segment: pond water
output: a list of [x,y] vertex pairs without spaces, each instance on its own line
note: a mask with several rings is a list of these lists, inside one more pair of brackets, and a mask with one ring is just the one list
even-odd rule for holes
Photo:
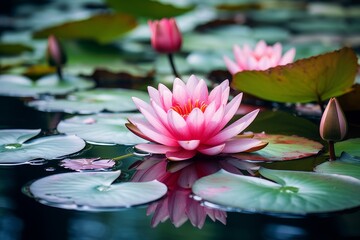
[[[359,76],[354,80],[360,41],[360,8],[350,0],[340,4],[306,1],[273,1],[273,6],[261,1],[206,1],[189,0],[179,1],[178,5],[195,4],[195,9],[177,10],[170,7],[163,11],[141,12],[146,1],[135,0],[129,5],[110,0],[56,1],[10,1],[0,11],[0,58],[1,74],[13,74],[0,79],[0,129],[41,129],[37,138],[68,133],[87,139],[85,147],[80,147],[85,142],[74,139],[58,143],[58,147],[80,149],[69,155],[71,159],[88,159],[86,166],[93,164],[91,158],[114,159],[114,162],[101,162],[102,166],[113,164],[111,170],[120,170],[121,174],[111,186],[104,183],[106,175],[98,175],[96,185],[86,181],[88,171],[82,171],[79,181],[70,179],[76,187],[83,180],[94,190],[108,195],[111,203],[116,183],[140,182],[157,179],[167,185],[167,195],[161,194],[164,184],[156,183],[152,193],[149,186],[128,187],[130,198],[125,197],[124,206],[102,206],[96,195],[85,192],[81,201],[92,200],[101,206],[91,207],[85,204],[75,205],[66,201],[68,196],[61,196],[57,189],[78,191],[67,188],[69,181],[57,181],[58,174],[76,172],[64,167],[63,157],[50,160],[37,159],[28,164],[0,164],[0,240],[53,240],[183,239],[353,239],[360,236],[360,217],[359,204],[352,208],[350,196],[358,197],[356,192],[351,195],[335,195],[344,189],[334,187],[334,201],[343,211],[302,214],[273,213],[267,207],[263,210],[250,209],[242,210],[238,207],[220,206],[204,200],[191,192],[191,186],[199,178],[223,169],[241,174],[261,176],[276,181],[276,173],[262,174],[258,167],[283,170],[313,171],[316,166],[328,160],[325,143],[319,136],[320,108],[311,94],[297,85],[308,71],[298,71],[298,76],[288,75],[295,78],[293,92],[301,91],[312,100],[293,98],[290,102],[310,102],[310,105],[283,104],[276,101],[288,92],[276,93],[277,87],[269,86],[276,94],[272,96],[263,91],[267,87],[248,89],[254,96],[246,94],[238,114],[245,114],[257,108],[262,110],[247,130],[255,132],[256,138],[272,141],[260,155],[237,155],[239,159],[264,160],[277,160],[273,163],[243,162],[227,156],[199,157],[180,163],[169,162],[161,155],[152,155],[134,150],[134,144],[147,142],[138,138],[123,126],[130,115],[136,120],[137,116],[131,97],[147,100],[146,85],[157,86],[160,82],[170,86],[174,79],[167,57],[152,50],[146,19],[160,19],[168,10],[170,15],[180,14],[177,20],[183,35],[182,49],[174,58],[178,71],[187,79],[189,75],[195,74],[205,79],[208,86],[215,87],[225,79],[234,77],[236,88],[239,80],[228,72],[223,56],[232,56],[233,44],[254,46],[261,39],[272,45],[281,41],[284,52],[296,48],[295,61],[350,46],[338,52],[293,65],[297,71],[303,63],[309,68],[320,66],[309,71],[311,76],[315,75],[322,81],[336,81],[324,95],[326,100],[333,94],[346,93],[346,87],[335,88],[345,81],[348,87],[357,86],[352,96],[344,96],[341,103],[345,104],[349,127],[347,138],[360,138],[359,111]],[[63,70],[71,81],[58,83],[55,75],[47,76],[48,80],[39,78],[56,70],[46,65],[46,37],[53,31],[61,36],[69,59]],[[119,17],[103,16],[82,25],[72,25],[64,30],[41,30],[48,27],[97,15],[112,15],[115,10]],[[35,199],[36,190],[30,188],[37,183],[56,193],[41,192],[45,199]],[[21,148],[27,142],[11,143],[0,146],[1,151]],[[316,184],[297,177],[301,187],[322,187],[322,179]],[[298,193],[300,189],[292,185],[279,188],[280,193]],[[172,108],[187,118],[190,111],[178,105]],[[197,102],[191,108],[197,107],[204,112],[208,105]],[[326,209],[319,199],[312,209]],[[254,202],[265,202],[272,197],[271,192],[267,199],[254,197]],[[36,94],[40,90],[57,95],[57,102],[52,95]],[[72,92],[76,89],[87,89],[98,87],[88,92]],[[50,154],[51,146],[36,152]],[[333,61],[349,61],[329,68]],[[105,26],[98,23],[105,19],[111,22]],[[105,112],[101,117],[86,114]],[[110,115],[123,111],[131,111],[122,115]],[[209,186],[210,195],[218,190]],[[125,90],[109,90],[104,88],[124,88]],[[110,173],[109,169],[101,169],[101,173]],[[108,34],[98,34],[106,28]],[[19,79],[13,75],[30,77]],[[350,149],[357,152],[356,145]],[[123,11],[132,16],[123,16]],[[313,82],[308,82],[311,91]],[[49,181],[39,182],[46,177]]]
[[[59,165],[59,160],[52,160],[38,165],[1,166],[0,171],[0,198],[1,208],[0,233],[1,239],[99,239],[182,239],[186,238],[197,239],[317,239],[344,239],[360,235],[359,224],[360,212],[355,210],[348,211],[344,213],[312,215],[306,217],[274,216],[266,214],[250,213],[228,212],[225,225],[218,221],[213,222],[208,216],[202,229],[195,228],[189,221],[177,228],[168,220],[151,228],[151,216],[146,216],[146,206],[110,211],[92,212],[63,209],[44,205],[27,196],[24,192],[24,186],[40,178],[57,173],[70,172]],[[27,128],[34,129],[38,128],[49,129],[52,118],[57,114],[40,112],[24,106],[22,101],[12,98],[0,97],[0,106],[2,113],[0,124],[3,128]],[[85,151],[76,157],[102,156],[104,158],[113,158],[133,150],[131,146],[99,146],[88,144]],[[125,172],[124,181],[130,173],[127,168],[135,161],[141,159],[138,157],[125,158],[118,167]],[[296,160],[286,166],[297,165],[300,160]]]

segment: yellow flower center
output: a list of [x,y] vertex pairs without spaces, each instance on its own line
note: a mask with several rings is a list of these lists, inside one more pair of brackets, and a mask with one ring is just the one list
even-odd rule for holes
[[207,104],[203,101],[196,100],[195,102],[192,102],[190,98],[187,103],[185,105],[181,106],[178,104],[175,105],[170,108],[174,110],[178,113],[183,117],[186,118],[191,112],[194,108],[199,108],[203,113],[207,107]]

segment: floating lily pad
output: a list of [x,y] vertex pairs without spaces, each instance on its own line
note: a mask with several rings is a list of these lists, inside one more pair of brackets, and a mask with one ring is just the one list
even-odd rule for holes
[[155,180],[150,182],[142,182],[112,183],[121,175],[119,170],[114,172],[77,172],[58,174],[52,175],[38,180],[31,184],[29,188],[31,194],[42,203],[52,206],[60,208],[93,211],[100,210],[114,210],[114,208],[127,208],[133,206],[144,204],[157,200],[167,193],[167,188],[164,184]]
[[64,23],[64,24],[52,27],[47,28],[34,33],[34,38],[46,38],[52,34],[59,38],[66,39],[88,39],[95,40],[101,43],[107,43],[112,41],[129,31],[136,27],[137,23],[135,18],[129,15],[121,14],[99,14],[101,15],[96,15],[87,19]]
[[23,76],[17,75],[0,75],[0,95],[6,96],[27,97],[36,97],[42,94],[52,94],[59,95],[68,93],[77,90],[82,90],[94,87],[95,83],[92,81],[71,75],[65,74],[64,76],[64,80],[60,81],[56,75],[47,75],[35,81]]
[[334,161],[327,161],[319,165],[314,169],[316,172],[332,174],[337,174],[349,176],[354,177],[360,180],[360,160],[359,158],[355,158],[345,153],[343,153],[340,158]]
[[268,69],[264,71],[243,71],[234,75],[232,86],[238,90],[244,91],[266,100],[282,102],[302,102],[323,101],[332,97],[336,97],[350,91],[355,79],[357,68],[357,60],[356,55],[352,49],[348,48],[343,49],[333,52],[305,59],[299,60],[293,63]]
[[127,118],[131,116],[134,117],[139,117],[143,115],[137,114],[122,114],[102,113],[102,114],[82,116],[77,116],[61,121],[57,127],[57,130],[62,133],[71,134],[76,135],[87,141],[92,143],[105,144],[117,144],[132,145],[147,142],[140,138],[131,132],[124,125],[128,122]]
[[344,141],[338,142],[335,143],[335,151],[337,156],[340,156],[342,152],[345,152],[353,156],[360,157],[360,138],[352,138]]
[[85,114],[98,113],[102,111],[121,112],[136,110],[137,109],[135,105],[132,100],[133,96],[140,98],[144,100],[148,99],[148,95],[144,92],[134,90],[126,89],[103,89],[99,88],[94,90],[82,91],[76,92],[70,95],[68,95],[67,99],[43,100],[29,102],[29,106],[34,107],[40,111],[55,112],[61,112],[74,113]]
[[29,46],[18,43],[0,43],[0,54],[2,55],[6,55],[10,56],[17,55],[21,54],[25,52],[29,52],[33,51],[33,48]]
[[254,138],[270,143],[266,147],[262,149],[252,153],[243,153],[233,154],[233,156],[242,159],[246,160],[265,161],[274,161],[293,160],[297,159],[311,156],[316,154],[323,148],[322,144],[312,140],[306,138],[295,136],[276,135],[266,134],[255,134]]
[[305,12],[297,10],[281,9],[265,9],[261,10],[258,10],[250,12],[249,15],[250,18],[256,21],[261,22],[276,24],[282,24],[289,21],[293,19],[299,19],[308,17]]
[[215,69],[222,69],[226,70],[226,66],[222,58],[223,57],[220,53],[216,52],[211,52],[199,51],[197,52],[193,52],[188,55],[186,59],[187,61],[190,65],[192,70],[203,72],[206,73],[210,72]]
[[273,170],[262,168],[259,171],[261,175],[273,181],[254,177],[233,174],[222,170],[212,175],[202,178],[195,183],[192,188],[193,192],[204,200],[224,207],[229,210],[238,211],[261,212],[302,215],[312,213],[321,213],[339,211],[360,206],[360,181],[356,179],[342,176],[308,172]]
[[224,39],[224,35],[217,35],[209,33],[191,33],[184,35],[182,50],[191,52],[192,51],[209,51],[209,49],[213,51],[226,50],[231,51],[235,43],[236,44],[241,45],[246,43],[252,45],[256,43],[256,40],[248,37],[240,37],[236,35],[232,36],[228,36]]
[[[172,74],[172,71],[171,66],[166,55],[159,55],[155,63],[156,72],[160,74]],[[186,72],[187,74],[190,70],[190,65],[183,57],[176,55],[174,57],[174,62],[178,71],[185,74]]]
[[28,141],[30,139],[34,137],[40,133],[40,130],[11,129],[7,130],[0,130],[0,164],[23,164],[35,159],[48,159],[48,160],[75,153],[81,150],[85,147],[85,143],[80,137],[62,135],[50,136],[38,138]]
[[359,29],[357,27],[347,23],[345,19],[333,18],[335,19],[328,19],[322,18],[320,19],[302,19],[302,21],[298,21],[289,23],[289,26],[292,30],[300,32],[319,33],[319,32],[324,33],[340,33],[351,32],[351,30],[355,31]]

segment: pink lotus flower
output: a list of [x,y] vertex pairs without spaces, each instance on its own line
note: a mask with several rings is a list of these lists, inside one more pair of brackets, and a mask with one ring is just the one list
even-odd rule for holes
[[148,23],[150,27],[151,33],[151,43],[153,48],[157,51],[161,53],[170,53],[177,52],[181,48],[182,40],[182,36],[177,26],[175,19],[172,18],[168,19],[164,18],[160,20],[150,21]]
[[194,157],[198,152],[207,155],[216,155],[222,153],[236,153],[246,151],[258,150],[266,145],[261,141],[249,138],[241,138],[237,137],[255,118],[260,110],[254,110],[228,126],[226,126],[238,109],[242,98],[242,93],[233,98],[231,102],[227,103],[230,89],[228,80],[223,81],[220,85],[216,87],[209,93],[206,84],[204,80],[198,80],[193,74],[185,84],[181,79],[177,78],[173,82],[173,93],[165,86],[160,83],[158,89],[148,86],[148,90],[150,97],[150,104],[147,103],[137,98],[133,98],[133,100],[145,119],[129,119],[127,126],[130,130],[139,136],[152,142],[150,143],[136,145],[136,148],[143,151],[156,154],[165,154],[168,159],[173,160],[184,160]]
[[225,63],[230,73],[234,75],[238,72],[246,70],[263,70],[280,65],[285,65],[289,63],[293,62],[295,55],[296,49],[292,48],[289,50],[282,56],[282,46],[279,42],[272,46],[268,46],[265,42],[266,41],[260,40],[253,51],[246,43],[242,48],[237,45],[234,46],[234,53],[236,62],[232,61],[228,57],[224,56]]

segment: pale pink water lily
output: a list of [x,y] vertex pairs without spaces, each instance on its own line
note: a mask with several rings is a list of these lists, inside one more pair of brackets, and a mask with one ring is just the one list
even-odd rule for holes
[[105,169],[113,167],[115,165],[115,161],[114,161],[110,159],[90,158],[83,158],[81,159],[65,159],[61,161],[60,165],[66,168],[77,171],[86,170],[94,170]]
[[165,154],[168,159],[173,160],[185,160],[193,157],[198,153],[209,155],[216,155],[222,153],[226,154],[257,150],[265,146],[263,142],[249,138],[241,138],[237,137],[255,118],[260,110],[254,110],[231,124],[226,126],[233,117],[240,105],[242,97],[242,93],[238,94],[228,103],[230,89],[228,80],[224,81],[209,93],[207,86],[204,80],[199,80],[196,76],[191,75],[186,84],[178,77],[174,80],[172,93],[164,84],[159,84],[158,89],[152,87],[148,87],[148,91],[150,96],[150,104],[137,98],[132,98],[140,112],[144,115],[145,119],[134,119],[130,118],[127,127],[133,132],[139,136],[153,143],[137,144],[136,148],[143,151],[156,154]]
[[243,47],[237,46],[239,45],[234,45],[233,52],[234,50],[235,62],[226,56],[224,56],[224,60],[226,64],[228,71],[233,75],[239,72],[246,70],[264,70],[281,65],[285,65],[289,63],[293,62],[296,52],[295,48],[292,48],[282,55],[282,45],[279,43],[274,44],[273,46],[267,45],[265,41],[260,40],[256,45],[253,50],[248,44],[244,44]]

